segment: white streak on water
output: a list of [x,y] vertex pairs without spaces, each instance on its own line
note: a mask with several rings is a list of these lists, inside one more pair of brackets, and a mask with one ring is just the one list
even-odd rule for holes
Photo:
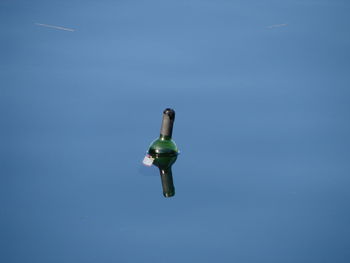
[[61,30],[73,32],[75,31],[75,29],[69,28],[58,26],[46,24],[39,23],[35,23],[35,25],[40,26],[51,28]]
[[270,28],[269,29],[275,28],[287,26],[289,24],[273,24],[275,25],[271,25],[266,28]]

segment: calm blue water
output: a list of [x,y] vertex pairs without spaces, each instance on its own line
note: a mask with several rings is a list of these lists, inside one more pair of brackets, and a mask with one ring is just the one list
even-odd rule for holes
[[[0,262],[100,262],[277,262],[350,262],[350,159],[350,103],[349,1],[217,1],[57,1],[4,1],[0,1],[0,157]],[[176,197],[167,199],[163,198],[158,169],[142,167],[141,162],[149,144],[159,134],[162,112],[165,107],[175,108],[176,116],[173,136],[182,153],[173,167]],[[76,31],[68,31],[41,26],[36,23],[67,27]]]

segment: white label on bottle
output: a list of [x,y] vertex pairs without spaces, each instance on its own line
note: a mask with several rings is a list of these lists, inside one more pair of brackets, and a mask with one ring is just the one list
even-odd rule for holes
[[154,158],[153,158],[149,155],[148,154],[144,157],[143,162],[143,164],[147,166],[151,166],[153,164]]

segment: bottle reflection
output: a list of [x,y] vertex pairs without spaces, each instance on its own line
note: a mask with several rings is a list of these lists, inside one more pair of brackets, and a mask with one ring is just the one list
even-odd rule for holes
[[172,171],[171,167],[174,162],[175,162],[177,158],[177,154],[173,156],[163,157],[156,157],[154,161],[154,165],[155,165],[159,168],[164,197],[171,197],[175,195],[175,189],[173,181]]
[[175,189],[174,187],[172,173],[171,168],[170,168],[166,170],[161,170],[160,168],[160,173],[164,197],[171,197],[175,195]]

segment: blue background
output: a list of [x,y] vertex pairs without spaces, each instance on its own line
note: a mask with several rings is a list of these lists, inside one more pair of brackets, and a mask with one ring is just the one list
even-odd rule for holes
[[[86,1],[2,1],[0,5],[0,96],[0,214],[0,262],[7,262],[263,262],[350,262],[350,177],[349,71],[350,67],[350,2],[325,0],[247,1],[210,0]],[[176,110],[174,137],[182,153],[173,168],[176,196],[168,199],[163,198],[158,169],[142,167],[141,162],[149,144],[159,133],[162,110],[169,106]],[[39,23],[74,28],[72,32],[35,25]]]

